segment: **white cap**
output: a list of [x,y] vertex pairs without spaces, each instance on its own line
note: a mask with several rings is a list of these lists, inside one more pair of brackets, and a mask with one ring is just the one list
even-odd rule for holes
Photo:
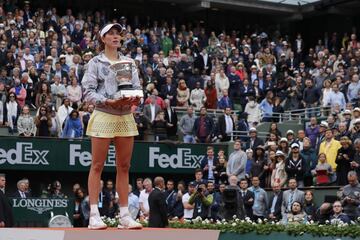
[[53,60],[53,57],[51,56],[49,56],[45,59],[48,60]]
[[0,28],[4,28],[6,26],[2,23],[0,23]]
[[284,45],[288,45],[287,41],[283,41],[282,44]]
[[351,115],[351,111],[347,109],[343,112],[343,115],[347,115],[345,114]]
[[283,142],[288,142],[287,138],[284,138],[284,137],[280,139],[280,143]]
[[256,65],[252,65],[251,68],[252,70],[253,68],[257,69],[257,66]]
[[281,53],[281,57],[283,57],[287,55],[285,53]]
[[64,58],[66,58],[66,55],[65,54],[61,54],[59,57],[59,59]]
[[356,118],[358,119],[355,119],[354,124],[356,124],[360,123],[360,118]]
[[65,26],[64,26],[60,29],[63,30],[67,30],[69,29]]
[[250,148],[246,150],[246,153],[253,153],[253,150]]
[[286,134],[288,135],[289,134],[294,134],[293,130],[288,130]]
[[49,28],[48,32],[53,31],[51,32],[55,32],[53,28]]
[[28,78],[27,83],[32,84],[33,82],[31,78]]
[[329,128],[328,127],[328,123],[325,121],[321,121],[320,126],[321,127]]
[[27,23],[32,22],[30,23],[34,23],[32,19],[28,19]]
[[277,152],[276,150],[276,156],[285,156],[285,155],[282,151],[278,150]]
[[358,107],[356,107],[356,109],[355,107],[353,111],[355,112],[356,111],[360,112],[360,108]]
[[124,29],[120,24],[116,23],[112,24],[107,24],[105,27],[104,26],[100,32],[100,36],[103,37],[110,29],[114,27],[118,29],[120,32],[124,31]]
[[295,147],[299,148],[299,144],[295,142],[296,143],[293,143],[291,144],[291,148],[295,148]]
[[256,128],[252,127],[249,129],[249,132],[257,132]]
[[15,20],[12,20],[8,23],[11,25],[12,24],[16,24]]

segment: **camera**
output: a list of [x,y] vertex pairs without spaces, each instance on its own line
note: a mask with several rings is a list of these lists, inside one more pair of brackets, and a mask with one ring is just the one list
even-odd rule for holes
[[203,189],[201,187],[197,187],[197,191],[198,193],[202,193]]

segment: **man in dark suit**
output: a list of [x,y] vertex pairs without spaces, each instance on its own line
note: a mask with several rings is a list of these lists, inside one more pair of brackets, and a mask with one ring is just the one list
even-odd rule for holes
[[222,142],[226,142],[231,140],[231,134],[235,129],[235,124],[233,119],[231,115],[231,109],[230,107],[226,107],[224,110],[224,115],[220,116],[218,119],[217,125],[218,127],[218,137],[221,141]]
[[0,228],[7,227],[11,227],[14,225],[13,218],[12,207],[10,203],[10,202],[5,195],[5,191],[6,181],[5,174],[0,174]]
[[169,139],[173,140],[177,140],[177,123],[178,121],[176,112],[171,108],[170,100],[168,99],[166,99],[164,100],[166,108],[164,111],[165,111],[165,119],[168,124],[169,122],[169,125],[167,129],[167,135]]
[[155,189],[151,192],[148,199],[149,205],[149,227],[151,227],[164,228],[168,226],[167,210],[166,199],[165,195],[163,191],[165,187],[164,179],[161,177],[156,177],[154,180]]
[[166,84],[162,85],[161,88],[161,97],[164,99],[169,99],[170,101],[171,106],[176,106],[176,100],[177,90],[176,86],[172,83],[172,78],[170,77],[166,77]]
[[282,193],[280,184],[276,183],[272,186],[273,192],[270,198],[268,209],[269,215],[269,219],[272,220],[277,221],[281,220],[282,216],[281,211],[281,207],[283,199],[283,191]]
[[206,48],[203,48],[202,52],[201,52],[195,60],[194,64],[194,68],[198,68],[200,72],[203,72],[203,70],[206,70],[206,74],[209,75],[212,68],[211,60],[209,55],[207,52]]
[[200,110],[200,116],[195,120],[194,124],[195,140],[198,142],[203,143],[207,143],[211,142],[212,138],[213,133],[214,135],[215,126],[213,120],[210,116],[207,115],[207,110],[205,107],[201,107]]
[[249,131],[250,137],[246,143],[246,149],[248,149],[250,148],[255,152],[256,147],[260,145],[264,145],[264,144],[263,140],[257,137],[257,132],[256,128],[251,127]]
[[209,180],[215,180],[215,178],[214,174],[215,168],[218,163],[218,159],[214,156],[214,151],[213,147],[209,146],[208,148],[207,146],[207,156],[203,156],[205,157],[201,160],[201,164],[200,165],[203,172],[204,178],[204,179]]
[[239,184],[240,186],[240,195],[243,201],[245,212],[246,217],[249,217],[251,220],[253,217],[253,210],[252,208],[254,203],[254,199],[255,197],[253,192],[248,190],[248,184],[247,180],[243,178],[244,179],[241,179]]
[[30,194],[31,193],[26,192],[26,184],[24,180],[19,180],[17,183],[17,189],[18,189],[13,195],[14,198],[27,198],[31,197]]

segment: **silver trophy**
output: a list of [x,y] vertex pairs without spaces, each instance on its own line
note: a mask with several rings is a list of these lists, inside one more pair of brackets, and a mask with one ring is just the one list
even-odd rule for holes
[[115,72],[116,81],[118,84],[118,90],[114,95],[114,99],[118,99],[124,97],[143,97],[143,91],[140,89],[135,89],[132,84],[132,62],[124,60],[115,63],[111,65],[110,66],[111,71]]

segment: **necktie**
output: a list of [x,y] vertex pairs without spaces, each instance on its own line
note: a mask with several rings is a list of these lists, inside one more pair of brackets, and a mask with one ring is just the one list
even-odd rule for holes
[[21,196],[22,198],[26,198],[26,196],[24,192],[21,192]]
[[293,202],[294,194],[294,192],[291,192],[288,204],[288,211],[291,211],[291,206]]

